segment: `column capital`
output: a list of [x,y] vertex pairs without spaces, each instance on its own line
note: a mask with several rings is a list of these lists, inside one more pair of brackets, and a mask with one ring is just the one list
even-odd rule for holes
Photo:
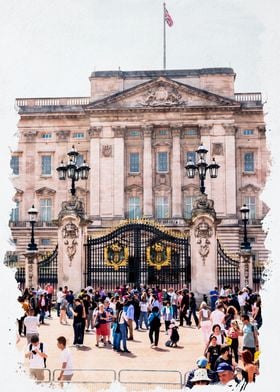
[[152,125],[145,125],[141,127],[141,128],[143,132],[144,137],[151,137],[153,132],[154,126]]
[[199,124],[199,126],[198,126],[201,136],[209,136],[214,124]]
[[126,130],[127,130],[127,127],[125,126],[118,126],[116,127],[112,127],[112,131],[114,132],[114,137],[120,138],[124,138]]
[[70,131],[65,130],[61,130],[57,132],[56,131],[57,140],[60,141],[65,141],[69,139],[70,135]]
[[181,132],[183,128],[182,124],[174,124],[170,126],[171,130],[173,139],[175,137],[179,137],[181,136]]
[[222,125],[225,131],[225,134],[228,136],[234,136],[237,132],[239,128],[237,127],[233,124],[231,124],[223,123]]
[[102,127],[91,127],[88,131],[88,133],[91,139],[94,138],[99,138],[102,130]]
[[26,141],[29,142],[33,142],[35,139],[38,133],[38,131],[34,130],[29,130],[25,132],[24,133],[25,138],[26,136]]

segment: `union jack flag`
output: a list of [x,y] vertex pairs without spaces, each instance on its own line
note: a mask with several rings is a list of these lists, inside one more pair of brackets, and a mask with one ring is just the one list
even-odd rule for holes
[[173,20],[167,9],[165,7],[164,12],[164,18],[169,27],[171,27],[173,24]]

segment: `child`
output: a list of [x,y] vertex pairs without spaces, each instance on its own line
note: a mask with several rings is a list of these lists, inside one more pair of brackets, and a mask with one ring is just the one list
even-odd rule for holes
[[178,324],[177,326],[174,319],[172,319],[169,327],[170,333],[170,347],[177,347],[177,343],[178,343],[180,337],[178,331]]

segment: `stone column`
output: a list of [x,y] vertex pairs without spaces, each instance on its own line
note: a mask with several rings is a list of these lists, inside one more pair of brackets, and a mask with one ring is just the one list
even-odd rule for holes
[[182,196],[181,185],[182,179],[181,175],[180,142],[180,126],[172,129],[173,144],[172,153],[172,161],[171,165],[172,175],[172,217],[175,218],[182,217]]
[[152,186],[153,182],[152,175],[152,145],[151,141],[153,128],[152,126],[148,126],[143,128],[144,138],[144,142],[143,165],[143,216],[149,218],[153,216],[153,193]]
[[225,167],[221,169],[224,173],[225,183],[225,216],[231,215],[232,216],[236,215],[236,197],[232,197],[232,193],[235,188],[236,190],[236,152],[235,137],[236,129],[233,125],[227,124],[229,125],[223,124],[223,129],[224,127],[226,136],[225,138],[225,147],[226,155]]
[[75,292],[79,291],[84,285],[85,260],[84,243],[86,242],[87,234],[87,227],[90,222],[85,215],[83,202],[76,197],[72,197],[70,200],[62,203],[62,208],[56,222],[58,226],[58,287],[66,285]]
[[214,201],[207,199],[207,195],[203,195],[195,201],[192,215],[190,232],[191,254],[191,289],[197,296],[201,298],[203,294],[207,294],[211,288],[217,286],[217,248],[216,227],[219,222],[216,217],[216,214],[214,208]]
[[113,129],[114,133],[114,140],[113,173],[113,185],[114,189],[113,194],[114,199],[113,204],[114,205],[113,212],[114,217],[117,217],[123,220],[124,216],[125,205],[124,194],[124,142],[125,128],[123,127]]
[[253,287],[253,269],[252,267],[253,263],[252,259],[252,255],[250,251],[245,251],[241,250],[240,255],[240,286],[241,288],[246,286]]
[[26,287],[32,287],[36,288],[38,285],[38,257],[39,253],[36,251],[29,251],[24,254],[25,258],[25,282]]
[[89,165],[91,168],[89,175],[90,177],[90,186],[92,191],[90,193],[90,204],[89,211],[90,215],[97,216],[95,217],[100,217],[100,137],[102,129],[101,127],[93,127],[88,131],[91,139],[90,144],[90,151],[89,153],[90,157],[90,161]]

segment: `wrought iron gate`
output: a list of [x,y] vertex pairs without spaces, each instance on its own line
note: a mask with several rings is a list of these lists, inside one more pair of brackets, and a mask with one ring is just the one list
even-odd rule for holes
[[98,238],[88,238],[88,242],[85,245],[85,257],[86,261],[85,272],[85,286],[90,285],[94,287],[102,286],[107,289],[112,289],[123,284],[129,284],[139,286],[140,283],[161,287],[172,286],[175,288],[180,288],[191,281],[190,250],[188,239],[173,233],[168,232],[158,226],[148,223],[133,221],[133,223],[129,222],[108,234]]
[[58,247],[57,245],[53,253],[43,259],[42,261],[38,262],[38,283],[39,285],[44,287],[47,283],[51,283],[55,290],[57,288],[58,276],[58,265],[57,261],[58,257]]
[[217,240],[217,282],[219,287],[222,287],[226,285],[234,288],[235,286],[239,287],[240,283],[239,261],[233,259],[226,255],[221,246],[219,240]]

